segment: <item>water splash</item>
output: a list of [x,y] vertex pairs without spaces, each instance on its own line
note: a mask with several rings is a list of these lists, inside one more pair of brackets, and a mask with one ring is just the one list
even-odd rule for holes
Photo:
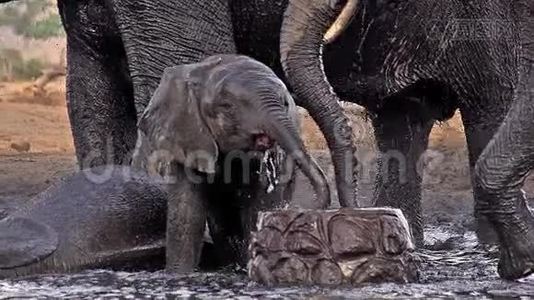
[[265,180],[267,185],[266,192],[271,193],[276,187],[279,183],[281,173],[280,169],[285,157],[284,151],[277,145],[271,149],[266,150],[261,161],[259,173],[263,180]]

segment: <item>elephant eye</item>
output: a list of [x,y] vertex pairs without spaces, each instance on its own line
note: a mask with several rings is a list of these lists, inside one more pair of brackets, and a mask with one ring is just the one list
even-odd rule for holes
[[288,110],[290,105],[289,102],[290,104],[288,97],[284,96],[281,100],[286,110]]
[[222,102],[217,106],[221,109],[224,110],[229,110],[233,108],[234,107],[233,103],[224,101]]
[[226,89],[221,89],[220,92],[219,96],[216,101],[216,107],[221,110],[228,110],[232,109],[235,105],[234,106],[233,100],[234,96]]

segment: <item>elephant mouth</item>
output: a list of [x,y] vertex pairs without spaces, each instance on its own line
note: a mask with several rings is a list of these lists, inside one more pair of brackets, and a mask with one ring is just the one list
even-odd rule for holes
[[253,146],[255,151],[259,151],[262,152],[266,151],[274,146],[274,141],[270,136],[265,133],[259,133],[253,135]]

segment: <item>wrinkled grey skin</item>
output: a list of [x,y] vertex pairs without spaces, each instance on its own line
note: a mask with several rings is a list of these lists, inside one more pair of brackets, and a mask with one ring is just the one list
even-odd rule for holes
[[[488,238],[493,229],[497,232],[501,249],[499,274],[505,278],[523,277],[533,272],[534,259],[533,218],[520,195],[521,177],[531,165],[528,159],[530,140],[517,138],[522,135],[531,137],[530,118],[524,118],[531,110],[526,103],[531,99],[523,93],[532,85],[528,68],[518,69],[520,55],[526,56],[523,61],[533,62],[531,52],[521,53],[531,48],[532,38],[528,33],[520,37],[520,32],[533,27],[534,21],[533,15],[523,15],[531,1],[445,1],[420,0],[416,1],[362,1],[355,19],[338,42],[347,46],[341,51],[352,58],[342,77],[329,77],[340,99],[352,99],[369,109],[373,121],[378,147],[382,154],[376,201],[377,206],[400,207],[407,216],[418,246],[424,242],[421,211],[421,176],[417,169],[419,158],[427,146],[429,133],[434,122],[449,119],[456,109],[460,110],[466,134],[472,178],[479,238]],[[298,96],[312,98],[327,92],[331,86],[326,82],[313,79],[323,74],[317,59],[324,31],[337,12],[327,1],[291,0],[287,12],[291,17],[284,21],[281,40],[282,61],[292,87]],[[514,89],[519,95],[516,106],[509,114],[509,120],[486,152],[476,172],[474,168],[478,158],[501,124],[514,99]],[[518,85],[519,73],[523,82]],[[401,153],[401,161],[395,158]]]
[[298,124],[295,104],[282,81],[265,65],[248,57],[233,55],[215,55],[198,63],[166,68],[159,85],[140,120],[138,139],[131,167],[151,170],[165,175],[169,180],[168,190],[170,194],[167,227],[167,271],[188,272],[197,266],[199,261],[206,218],[215,247],[222,263],[240,262],[244,265],[247,260],[246,250],[250,233],[254,228],[258,211],[279,208],[290,201],[294,165],[286,165],[283,156],[291,155],[302,172],[309,178],[318,198],[318,207],[325,208],[330,204],[328,185],[324,174],[317,164],[306,152],[298,133]]
[[476,164],[475,173],[475,184],[482,193],[485,201],[478,204],[480,213],[487,217],[496,230],[501,244],[500,259],[498,271],[502,277],[511,279],[520,278],[534,271],[534,217],[526,202],[526,195],[521,189],[528,174],[534,167],[534,39],[534,25],[528,21],[534,19],[534,2],[523,3],[522,10],[526,22],[521,31],[523,51],[520,58],[519,82],[515,94],[514,101],[510,110],[496,134],[484,150]]
[[0,278],[49,273],[73,272],[90,268],[136,269],[153,268],[161,268],[164,264],[165,218],[167,207],[167,195],[156,180],[161,180],[123,166],[105,166],[81,171],[55,184],[0,221]]

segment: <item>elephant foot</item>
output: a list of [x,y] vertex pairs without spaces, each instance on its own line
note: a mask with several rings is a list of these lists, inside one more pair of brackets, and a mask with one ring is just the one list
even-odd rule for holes
[[498,236],[493,226],[486,216],[476,216],[476,232],[477,238],[480,244],[489,245],[496,245],[499,243]]
[[498,268],[499,275],[505,279],[516,279],[528,276],[534,272],[534,227],[531,225],[528,233],[523,233],[515,237],[513,241],[508,242],[500,248],[500,258]]
[[411,226],[410,226],[412,237],[416,247],[420,248],[424,247],[424,233],[421,219],[417,222],[410,222]]
[[512,280],[528,276],[534,272],[534,217],[524,202],[520,207],[520,211],[515,215],[510,217],[501,224],[499,234],[501,239],[500,256],[498,267],[498,273],[502,278]]
[[414,248],[407,222],[400,210],[387,208],[349,209],[345,208],[340,210],[282,210],[259,213],[257,231],[253,233],[249,249],[251,258],[248,265],[248,273],[252,280],[268,285],[287,284],[310,284],[331,285],[388,282],[404,283],[417,281],[419,273],[412,252]]

